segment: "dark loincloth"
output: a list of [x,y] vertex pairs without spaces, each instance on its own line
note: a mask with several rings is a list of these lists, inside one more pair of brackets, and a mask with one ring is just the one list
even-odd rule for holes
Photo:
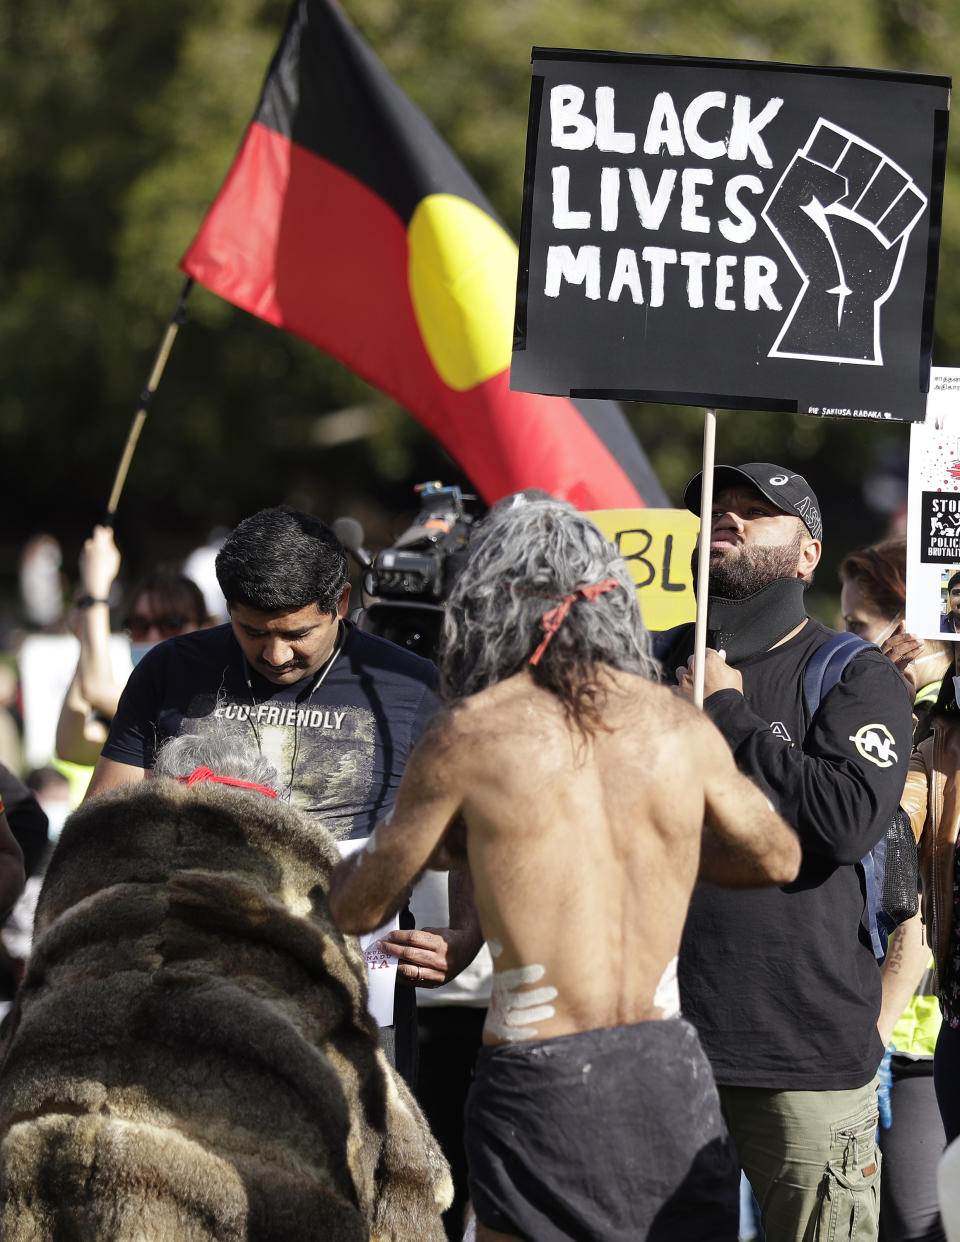
[[466,1132],[471,1196],[479,1221],[489,1228],[539,1242],[599,1242],[736,1242],[738,1221],[738,1172],[712,1075],[694,1028],[680,1018],[482,1049],[466,1107]]

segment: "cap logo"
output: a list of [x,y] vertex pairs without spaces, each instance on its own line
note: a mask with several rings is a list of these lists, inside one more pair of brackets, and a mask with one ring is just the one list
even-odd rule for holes
[[796,511],[801,515],[815,539],[820,528],[821,522],[819,510],[813,504],[812,497],[808,495],[794,505]]
[[774,486],[784,486],[789,480],[789,476],[785,475],[777,475],[769,478],[769,483]]

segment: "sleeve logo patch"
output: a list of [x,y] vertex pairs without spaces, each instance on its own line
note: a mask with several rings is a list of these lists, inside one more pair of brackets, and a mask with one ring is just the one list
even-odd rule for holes
[[892,767],[897,761],[898,757],[895,747],[895,739],[887,727],[879,722],[862,726],[855,735],[849,737],[861,757],[881,768]]

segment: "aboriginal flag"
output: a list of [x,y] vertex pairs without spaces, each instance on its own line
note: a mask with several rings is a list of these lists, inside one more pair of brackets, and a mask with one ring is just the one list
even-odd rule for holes
[[509,391],[518,250],[469,175],[425,117],[395,83],[332,0],[297,0],[234,164],[180,266],[189,276],[232,303],[315,344],[397,401],[441,442],[489,504],[520,488],[540,487],[587,509],[669,503],[617,405]]

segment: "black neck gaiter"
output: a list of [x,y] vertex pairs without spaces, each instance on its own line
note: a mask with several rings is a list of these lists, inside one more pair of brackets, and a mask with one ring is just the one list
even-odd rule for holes
[[735,600],[712,596],[708,600],[707,625],[709,647],[725,651],[728,663],[733,664],[744,657],[768,650],[807,619],[803,603],[804,582],[798,578],[778,578],[747,597]]

